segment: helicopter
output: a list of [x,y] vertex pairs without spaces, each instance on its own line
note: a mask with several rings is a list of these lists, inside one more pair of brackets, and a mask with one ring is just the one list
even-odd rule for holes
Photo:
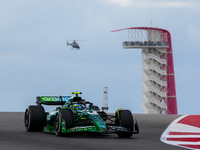
[[74,48],[78,50],[79,49],[80,49],[79,45],[76,41],[75,39],[72,43],[68,43],[68,40],[67,43],[67,47],[68,45],[72,46],[72,50]]

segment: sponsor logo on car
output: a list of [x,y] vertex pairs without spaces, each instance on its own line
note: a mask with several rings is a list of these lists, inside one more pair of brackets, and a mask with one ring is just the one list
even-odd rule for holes
[[[55,101],[53,102],[57,101],[61,101],[61,99],[58,97],[41,97],[41,100],[44,101]],[[65,98],[63,95],[62,100],[62,101],[67,101],[70,97],[69,96],[65,96]]]
[[120,126],[110,126],[112,125],[108,126],[108,129],[115,131],[128,131],[128,129],[124,127]]
[[84,127],[74,127],[67,130],[67,132],[76,132],[87,131],[91,130],[89,131],[94,130],[95,130],[95,126],[86,126]]

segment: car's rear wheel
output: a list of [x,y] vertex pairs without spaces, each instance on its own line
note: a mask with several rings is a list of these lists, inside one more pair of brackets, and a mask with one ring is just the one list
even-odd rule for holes
[[[65,122],[65,126],[66,130],[72,127],[73,125],[73,119],[72,112],[69,110],[64,109],[60,109],[57,115],[56,114],[55,127],[55,134],[58,136],[62,136],[64,135],[62,131],[62,124],[63,120]],[[68,135],[70,134],[65,134]]]
[[44,128],[46,121],[45,111],[43,107],[41,106],[28,106],[28,107],[25,112],[24,119],[25,126],[28,132],[29,131],[39,131],[41,132]]
[[[119,115],[120,116],[116,116],[116,125],[118,125],[126,128],[131,132],[119,132],[117,133],[119,137],[122,137],[127,138],[132,136],[133,135],[132,131],[133,133],[133,117],[131,111],[127,110],[121,110],[119,111]],[[115,114],[117,115],[117,113]]]

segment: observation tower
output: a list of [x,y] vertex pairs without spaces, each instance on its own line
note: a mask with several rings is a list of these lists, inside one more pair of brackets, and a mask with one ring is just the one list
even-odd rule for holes
[[143,78],[142,85],[143,88],[142,97],[144,100],[142,107],[146,113],[169,114],[177,114],[177,103],[176,96],[175,81],[174,68],[172,48],[171,37],[170,33],[167,30],[158,28],[148,27],[132,27],[111,31],[114,32],[128,30],[128,41],[123,41],[123,49],[142,49],[142,61],[143,69],[142,74]]

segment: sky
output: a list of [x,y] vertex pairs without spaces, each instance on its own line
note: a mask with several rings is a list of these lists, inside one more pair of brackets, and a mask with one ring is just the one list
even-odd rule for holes
[[[122,48],[122,42],[128,40],[128,32],[124,31],[112,33],[112,30],[130,27],[156,27],[166,29],[171,33],[174,62],[176,88],[178,109],[178,114],[200,114],[200,94],[199,90],[200,80],[200,49],[199,45],[200,33],[200,0],[194,0],[122,0],[55,0],[0,0],[0,88],[1,102],[0,111],[24,111],[28,105],[34,105],[36,100],[36,96],[56,96],[65,95],[70,96],[72,91],[81,91],[83,98],[94,103],[100,107],[103,105],[103,88],[108,86],[108,98],[109,112],[114,112],[119,108],[129,109],[134,113],[144,113],[141,107],[143,101],[142,96],[142,60],[141,49],[126,50]],[[79,40],[80,50],[73,50],[65,44],[68,41]]]

